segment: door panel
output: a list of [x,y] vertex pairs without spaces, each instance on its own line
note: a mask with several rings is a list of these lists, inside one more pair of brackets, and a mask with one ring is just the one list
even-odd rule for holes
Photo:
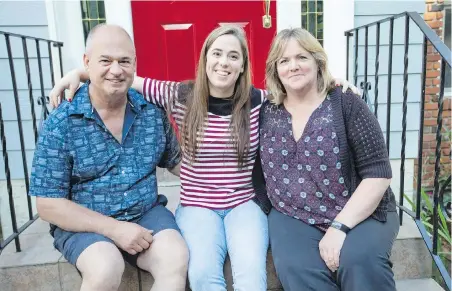
[[137,67],[138,75],[151,77],[163,80],[181,81],[195,78],[195,71],[201,48],[206,37],[212,30],[220,25],[235,23],[243,27],[246,32],[250,51],[254,85],[260,88],[264,88],[265,62],[271,41],[276,32],[276,1],[271,2],[270,11],[272,18],[272,28],[266,30],[262,25],[262,17],[264,13],[264,6],[263,1],[131,1],[135,43],[137,50]]

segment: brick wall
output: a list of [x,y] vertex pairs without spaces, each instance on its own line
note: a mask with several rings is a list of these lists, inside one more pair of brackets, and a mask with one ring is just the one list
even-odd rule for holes
[[[427,63],[425,95],[424,128],[423,151],[423,171],[422,186],[430,190],[434,184],[434,171],[436,144],[437,116],[438,116],[438,101],[440,89],[440,56],[433,47],[429,43],[427,55]],[[443,5],[444,0],[426,0],[426,10],[424,15],[424,19],[431,28],[443,39],[443,20],[444,16]],[[450,140],[445,140],[443,135],[443,140],[441,146],[441,165],[442,169],[441,176],[449,175],[451,170],[451,162],[449,157],[451,148],[450,145]],[[450,97],[445,97],[444,101],[442,117],[443,117],[443,133],[451,129],[451,101]]]

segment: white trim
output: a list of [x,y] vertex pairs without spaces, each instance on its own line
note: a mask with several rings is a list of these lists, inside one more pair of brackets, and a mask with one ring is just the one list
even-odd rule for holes
[[324,14],[324,47],[329,59],[329,67],[333,77],[338,78],[345,79],[346,75],[346,38],[343,32],[354,27],[354,0],[344,0],[340,1],[334,0],[324,0],[323,4]]
[[[277,32],[287,28],[294,28],[301,27],[301,1],[297,0],[277,0],[276,5],[276,24]],[[274,20],[274,16],[275,12],[270,10],[270,16],[273,15],[272,20],[272,25],[275,25]]]
[[125,29],[132,39],[134,39],[133,28],[132,16],[131,7],[131,0],[123,0],[119,1],[115,0],[105,0],[104,3],[105,7],[106,19],[107,24],[113,24],[118,25]]
[[192,25],[191,23],[189,24],[164,24],[160,25],[162,26],[164,30],[185,30],[189,29]]
[[220,22],[219,24],[220,26],[231,25],[236,25],[241,27],[244,28],[250,23],[248,22]]
[[[63,74],[75,68],[79,68],[83,65],[84,41],[83,27],[82,22],[80,1],[68,1],[46,0],[46,8],[48,24],[49,34],[50,39],[58,40],[64,43],[62,48],[63,68]],[[53,61],[55,76],[55,81],[58,81],[60,77],[58,50],[57,48],[52,48]]]

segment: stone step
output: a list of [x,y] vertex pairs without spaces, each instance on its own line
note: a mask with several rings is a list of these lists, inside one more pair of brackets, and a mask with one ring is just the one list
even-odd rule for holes
[[396,281],[396,287],[398,291],[444,291],[444,290],[437,282],[432,279],[410,279],[408,280],[400,280]]
[[[53,238],[48,234],[49,224],[39,219],[20,235],[22,252],[17,253],[13,242],[6,248],[0,256],[0,290],[4,291],[37,290],[55,290],[62,291],[79,290],[81,279],[74,267],[66,262],[59,252],[53,248]],[[404,217],[404,223],[394,244],[391,259],[393,263],[394,274],[400,288],[405,288],[411,282],[418,282],[407,279],[421,279],[430,278],[432,269],[432,260],[426,247],[413,220],[408,217]],[[167,195],[169,202],[167,206],[173,213],[177,207],[180,187],[171,182],[159,188],[159,193]],[[123,277],[122,290],[138,290],[137,270],[128,266]],[[268,276],[268,290],[282,290],[275,272],[270,251],[268,258],[267,270]],[[150,275],[143,272],[142,277],[143,290],[149,290],[153,280]],[[229,259],[227,260],[225,267],[226,278],[230,287],[232,282]],[[429,289],[399,289],[403,290],[431,290]],[[424,280],[420,282],[430,282]]]
[[[0,290],[5,291],[75,291],[80,290],[81,278],[73,266],[66,262],[60,262],[59,264],[47,265],[39,265],[15,268],[15,275],[9,274],[8,269],[0,269]],[[414,279],[396,280],[396,287],[398,291],[444,291],[444,289],[432,279],[428,278],[422,279]],[[135,291],[139,290],[137,270],[129,265],[127,265],[119,291]],[[274,273],[269,274],[268,291],[283,291]],[[150,290],[154,279],[147,273],[141,272],[142,290]],[[227,291],[232,291],[231,277],[227,275],[228,287]],[[187,287],[187,291],[191,290]]]

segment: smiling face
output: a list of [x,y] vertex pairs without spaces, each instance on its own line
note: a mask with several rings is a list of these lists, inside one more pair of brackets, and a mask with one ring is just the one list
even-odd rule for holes
[[126,95],[133,82],[135,70],[135,50],[132,41],[124,31],[116,27],[105,26],[98,28],[98,31],[94,32],[91,38],[88,42],[86,52],[84,56],[84,63],[89,75],[91,83],[89,88],[95,93],[108,97],[122,97]]
[[277,71],[279,79],[287,92],[295,92],[306,89],[308,86],[310,89],[313,85],[317,89],[317,77],[318,67],[312,54],[305,50],[295,39],[291,38],[287,43],[286,47],[285,47],[281,57],[277,61]]
[[217,38],[208,49],[206,57],[206,73],[208,78],[210,94],[216,97],[229,97],[233,95],[235,84],[240,75],[244,70],[244,61],[243,54],[239,40],[234,35],[226,34]]

